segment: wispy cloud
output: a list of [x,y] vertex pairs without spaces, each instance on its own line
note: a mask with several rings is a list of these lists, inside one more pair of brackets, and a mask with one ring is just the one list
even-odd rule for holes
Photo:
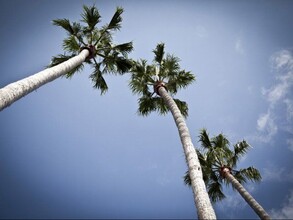
[[206,37],[208,36],[208,32],[206,28],[204,26],[198,25],[195,27],[195,33],[197,37],[202,38]]
[[238,37],[235,41],[234,47],[236,52],[240,54],[245,54],[244,46],[243,45],[243,41],[242,39]]
[[[290,92],[293,88],[293,54],[288,50],[281,50],[276,53],[271,57],[271,61],[272,67],[276,75],[274,83],[269,89],[262,88],[262,94],[268,102],[268,108],[267,113],[261,114],[257,121],[257,129],[259,133],[257,139],[263,142],[267,142],[271,140],[278,130],[278,125],[274,116],[278,115],[279,119],[282,115],[286,115],[286,119],[287,123],[292,123],[293,113],[293,101],[289,98]],[[280,104],[286,105],[286,113],[281,114],[276,112],[276,105]]]
[[287,142],[289,150],[293,151],[293,138],[289,138],[291,139],[287,139]]
[[288,170],[284,167],[280,167],[276,165],[270,165],[270,166],[263,169],[262,174],[263,172],[262,177],[263,181],[280,182],[288,182],[293,183],[293,170]]
[[277,133],[278,129],[271,112],[269,111],[265,114],[260,115],[257,121],[257,129],[260,133],[257,138],[261,141],[266,143],[270,141],[271,141],[272,137]]
[[283,205],[282,205],[280,209],[274,209],[270,210],[270,214],[273,219],[292,219],[293,217],[293,190],[291,190],[290,194],[286,199],[286,200]]

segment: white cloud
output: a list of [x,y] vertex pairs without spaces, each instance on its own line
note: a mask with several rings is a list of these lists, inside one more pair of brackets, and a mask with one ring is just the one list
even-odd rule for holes
[[271,58],[272,63],[274,66],[274,68],[281,69],[283,68],[288,69],[293,69],[293,58],[292,53],[288,50],[281,50],[274,54]]
[[286,104],[286,108],[287,114],[286,113],[287,117],[287,121],[291,121],[293,118],[293,100],[287,99],[285,99],[284,102]]
[[293,151],[293,139],[287,139],[288,148],[292,151]]
[[243,41],[239,38],[237,38],[235,42],[235,43],[234,47],[236,52],[240,54],[244,54],[245,52],[243,45]]
[[[257,121],[257,129],[260,133],[257,138],[259,141],[266,142],[270,141],[277,132],[278,128],[275,118],[271,117],[274,115],[278,115],[278,119],[286,120],[289,126],[292,121],[293,115],[293,101],[289,97],[290,93],[293,89],[293,55],[291,51],[285,50],[281,50],[273,55],[271,58],[271,62],[276,73],[275,81],[273,85],[268,89],[262,88],[261,93],[265,97],[269,104],[268,108],[267,113],[260,116]],[[286,113],[280,112],[277,113],[276,106],[280,104],[286,104]],[[286,119],[281,117],[286,114]]]
[[258,137],[259,140],[263,142],[269,142],[273,136],[277,133],[278,129],[277,124],[276,126],[275,122],[269,110],[266,114],[263,114],[258,118],[257,123],[257,129],[260,133]]
[[263,181],[280,182],[287,182],[292,183],[293,181],[293,170],[289,171],[287,170],[283,167],[279,167],[271,164],[269,167],[263,169],[262,173],[262,177]]
[[195,32],[196,36],[200,37],[198,38],[203,38],[208,36],[208,32],[207,32],[206,28],[200,25],[199,25],[195,27]]
[[270,210],[270,214],[273,219],[292,219],[293,217],[293,190],[292,190],[287,198],[285,202],[279,210],[275,209]]

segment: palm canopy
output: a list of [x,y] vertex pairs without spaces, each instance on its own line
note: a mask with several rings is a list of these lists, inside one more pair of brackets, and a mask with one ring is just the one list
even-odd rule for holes
[[[145,116],[149,114],[153,111],[157,111],[161,114],[166,114],[169,110],[166,104],[165,104],[158,91],[158,87],[162,86],[173,96],[177,93],[179,89],[184,88],[191,84],[195,79],[194,75],[187,71],[181,69],[179,63],[180,59],[170,54],[165,54],[165,47],[164,43],[159,43],[153,51],[154,55],[154,59],[152,64],[148,65],[146,60],[142,59],[137,61],[134,61],[131,70],[131,79],[129,84],[131,89],[133,93],[141,95],[139,99],[139,106],[138,113]],[[181,101],[178,99],[173,99],[176,103],[182,114],[186,117],[188,114],[188,107],[186,102]]]
[[[62,27],[66,31],[68,36],[64,39],[63,44],[64,54],[60,54],[52,58],[50,66],[55,66],[75,56],[83,49],[89,49],[90,54],[86,62],[93,67],[93,71],[90,77],[94,84],[94,88],[100,89],[102,95],[104,93],[109,89],[103,76],[106,73],[111,73],[122,74],[127,72],[131,67],[131,61],[127,58],[127,54],[131,52],[133,48],[132,42],[129,42],[117,45],[113,43],[112,33],[120,29],[122,20],[121,14],[123,13],[123,9],[121,7],[117,7],[116,11],[113,16],[110,22],[107,24],[98,28],[97,25],[101,22],[101,17],[98,9],[94,6],[89,7],[84,5],[83,10],[81,23],[77,22],[71,22],[67,19],[56,19],[52,21],[54,25]],[[83,63],[66,74],[66,77],[70,77],[77,72],[83,69],[84,65]]]
[[[214,137],[210,138],[206,130],[202,129],[199,136],[199,140],[202,148],[201,151],[197,151],[202,168],[203,172],[203,178],[206,184],[208,193],[213,203],[221,200],[225,198],[222,187],[222,184],[225,183],[226,185],[230,184],[224,176],[223,171],[224,168],[228,168],[230,172],[240,184],[244,183],[248,181],[256,182],[261,180],[261,176],[258,170],[252,166],[247,168],[243,169],[236,170],[237,164],[242,156],[246,154],[250,146],[245,140],[240,141],[234,145],[232,150],[230,146],[230,143],[226,137],[222,134],[220,134]],[[189,185],[191,184],[188,172],[185,173],[184,180],[185,184]]]

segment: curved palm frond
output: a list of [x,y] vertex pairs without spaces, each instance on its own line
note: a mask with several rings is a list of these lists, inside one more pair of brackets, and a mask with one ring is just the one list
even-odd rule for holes
[[83,19],[82,20],[83,22],[87,24],[87,28],[84,30],[87,32],[91,32],[100,21],[101,17],[98,10],[95,6],[89,7],[85,5],[83,7],[83,13],[81,15]]
[[69,19],[65,19],[65,18],[63,19],[55,19],[51,22],[53,22],[53,25],[59,26],[66,30],[67,31],[69,35],[73,35],[74,33],[74,31],[70,23]]
[[156,110],[156,106],[157,107],[155,102],[154,102],[152,97],[150,96],[144,96],[140,98],[139,98],[138,102],[139,106],[138,110],[138,114],[143,116],[147,116],[152,112]]
[[249,180],[253,182],[257,182],[261,180],[262,177],[261,176],[260,172],[255,168],[251,166],[245,169],[240,169],[240,170],[233,173],[233,176],[241,183],[246,183],[248,179]]
[[90,77],[92,80],[94,84],[94,88],[96,88],[100,89],[101,93],[101,95],[105,93],[108,89],[107,83],[106,82],[102,75],[102,73],[100,69],[101,64],[99,63],[98,63],[94,65],[94,70],[92,74],[91,73]]
[[76,39],[77,38],[73,35],[68,36],[70,37],[64,39],[63,42],[63,46],[64,50],[69,52],[76,53],[80,51],[81,46]]
[[202,147],[205,149],[210,149],[212,146],[212,144],[206,129],[202,129],[200,132],[199,138],[199,142],[200,142]]
[[243,141],[239,142],[238,143],[234,145],[234,152],[233,156],[230,161],[231,165],[232,166],[234,167],[238,161],[240,157],[244,156],[251,147],[244,139]]
[[133,42],[128,42],[126,43],[125,43],[113,46],[112,49],[115,51],[119,52],[124,56],[125,56],[130,53],[133,49]]
[[122,18],[121,15],[123,12],[124,11],[123,8],[119,7],[118,8],[117,6],[116,11],[113,16],[109,24],[108,24],[106,29],[109,30],[119,30],[121,27]]
[[215,181],[213,182],[209,184],[208,183],[207,190],[212,202],[215,203],[222,200],[226,197],[223,192],[222,187],[222,185],[218,182],[220,181]]
[[195,81],[195,76],[189,72],[185,72],[183,69],[183,71],[179,71],[179,72],[176,76],[170,77],[168,83],[167,81],[166,87],[167,87],[169,92],[173,94],[176,94],[178,90],[182,88],[186,88],[189,85]]
[[161,65],[163,60],[164,54],[165,53],[164,50],[165,46],[164,43],[159,43],[161,44],[157,44],[156,48],[153,51],[154,55],[155,53],[154,61],[158,63],[160,65]]

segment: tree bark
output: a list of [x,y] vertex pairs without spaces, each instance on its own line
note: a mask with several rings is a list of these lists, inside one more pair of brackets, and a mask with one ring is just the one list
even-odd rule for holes
[[181,141],[184,151],[188,167],[191,180],[191,184],[193,191],[194,199],[199,219],[216,219],[215,213],[210,201],[203,178],[202,171],[199,160],[192,142],[188,128],[182,115],[179,109],[173,99],[162,85],[158,89],[159,94],[163,99],[169,108],[172,114],[178,129]]
[[16,101],[21,98],[45,84],[50,82],[58,78],[79,65],[82,64],[89,55],[89,49],[85,49],[80,52],[80,54],[60,64],[50,68],[46,69],[28,77],[10,84],[0,89],[0,111],[7,107]]
[[228,168],[227,168],[223,170],[224,174],[224,176],[234,187],[251,207],[261,219],[263,219],[267,220],[271,219],[270,217],[263,208],[250,194],[234,177],[230,172]]

